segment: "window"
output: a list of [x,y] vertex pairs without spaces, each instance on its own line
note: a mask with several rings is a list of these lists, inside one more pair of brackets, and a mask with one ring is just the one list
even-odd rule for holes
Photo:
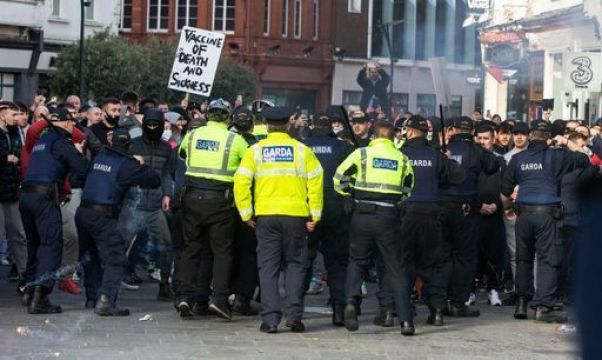
[[343,105],[347,108],[349,108],[349,106],[360,106],[362,94],[362,91],[350,91],[344,90],[343,93]]
[[235,0],[214,0],[214,7],[213,30],[215,31],[234,32],[235,28],[234,26],[235,16]]
[[302,11],[302,7],[301,0],[294,0],[294,37],[296,38],[300,38],[301,36],[301,31]]
[[270,9],[271,5],[271,0],[265,0],[264,7],[264,22],[263,31],[265,36],[269,35],[270,31],[270,17],[271,13]]
[[457,117],[462,115],[462,96],[456,95],[452,95],[451,98],[451,102],[448,109],[448,114],[447,116],[453,117]]
[[437,0],[436,6],[435,25],[436,23],[435,38],[435,56],[445,56],[446,48],[446,39],[447,33],[446,29],[447,19],[447,0]]
[[15,83],[14,74],[8,73],[0,73],[0,99],[8,101],[14,101],[14,87]]
[[123,30],[131,30],[132,22],[132,0],[122,0],[121,5],[121,16],[120,29]]
[[436,102],[436,95],[432,94],[417,94],[417,105],[416,114],[426,117],[435,116]]
[[177,14],[176,16],[177,20],[176,25],[176,30],[181,30],[185,26],[197,27],[197,0],[178,0],[176,10]]
[[397,0],[393,1],[387,0],[373,0],[372,27],[372,56],[379,57],[389,57],[389,47],[387,44],[387,34],[388,34],[394,58],[402,58],[403,53],[404,37],[405,27],[401,24],[385,28],[381,25],[405,19],[405,0]]
[[168,30],[168,18],[169,4],[168,0],[149,0],[148,3],[148,27],[147,25],[149,31],[155,31],[159,32]]
[[348,12],[353,13],[361,13],[362,1],[360,0],[348,0]]
[[52,3],[52,13],[51,11],[52,16],[56,17],[60,17],[61,14],[60,9],[60,0],[53,0]]
[[288,1],[290,0],[282,0],[282,4],[281,25],[281,33],[283,37],[287,37],[288,33]]
[[319,0],[313,0],[313,32],[312,39],[317,40],[319,36]]
[[92,0],[87,0],[88,3],[84,8],[85,19],[88,20],[94,20],[94,1]]

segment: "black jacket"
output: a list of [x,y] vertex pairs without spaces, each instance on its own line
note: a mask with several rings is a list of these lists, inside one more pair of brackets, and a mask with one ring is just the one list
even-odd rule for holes
[[14,164],[6,162],[7,155],[14,155],[20,159],[20,157],[22,146],[21,138],[16,127],[10,127],[6,130],[0,128],[0,152],[3,156],[5,163],[0,169],[0,202],[10,202],[18,200],[18,194],[21,181],[21,168],[20,163]]
[[369,104],[372,97],[375,96],[378,100],[378,104],[380,104],[384,110],[388,109],[387,105],[388,95],[387,90],[390,80],[389,75],[382,69],[379,70],[380,79],[374,82],[367,77],[366,69],[364,68],[358,73],[357,82],[363,90],[360,105],[361,109],[365,111]]

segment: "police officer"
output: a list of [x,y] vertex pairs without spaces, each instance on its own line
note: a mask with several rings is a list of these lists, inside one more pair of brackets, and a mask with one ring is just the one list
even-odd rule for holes
[[309,147],[295,140],[287,133],[289,118],[292,114],[291,110],[284,107],[272,107],[261,111],[268,123],[268,137],[248,149],[235,176],[234,186],[236,205],[241,217],[249,226],[256,228],[262,311],[261,332],[276,333],[282,316],[278,284],[280,270],[284,269],[286,280],[286,326],[294,332],[303,332],[305,328],[302,319],[304,307],[304,281],[306,269],[307,249],[307,233],[315,230],[316,224],[321,218],[323,202],[323,170],[318,160]]
[[498,171],[502,160],[475,143],[473,137],[473,120],[464,116],[452,119],[449,131],[450,139],[447,149],[450,153],[451,158],[457,161],[464,169],[466,173],[466,177],[463,183],[446,186],[441,190],[444,212],[444,246],[445,268],[444,272],[448,283],[448,302],[444,311],[452,316],[467,317],[475,317],[480,315],[479,311],[467,305],[473,285],[478,260],[477,249],[476,225],[480,207],[478,203],[478,175],[483,172],[489,175]]
[[243,138],[227,129],[226,121],[229,117],[230,103],[219,98],[209,104],[207,115],[208,119],[207,125],[193,130],[186,134],[179,149],[180,157],[185,160],[187,165],[183,206],[184,245],[181,261],[181,283],[178,290],[177,306],[182,318],[193,316],[190,303],[196,287],[198,271],[203,250],[203,237],[209,235],[209,245],[214,255],[213,274],[213,282],[214,298],[208,309],[220,317],[231,321],[231,312],[228,300],[230,293],[230,280],[232,267],[233,245],[236,216],[232,202],[232,190],[233,176],[248,145]]
[[[593,170],[586,155],[570,151],[565,148],[550,148],[547,143],[551,136],[549,123],[543,120],[535,120],[530,126],[530,141],[527,149],[514,155],[510,161],[504,175],[501,192],[502,202],[505,209],[509,209],[512,205],[511,195],[518,184],[518,191],[516,202],[518,213],[516,224],[516,275],[515,284],[517,300],[514,319],[528,319],[528,301],[536,309],[535,320],[552,322],[564,320],[564,316],[554,313],[553,308],[555,304],[560,266],[562,261],[562,242],[560,237],[559,224],[562,219],[562,212],[559,186],[564,175],[578,168]],[[533,266],[535,255],[537,259],[537,284],[534,291]]]
[[95,313],[102,316],[129,316],[129,310],[117,308],[115,304],[126,261],[125,240],[118,228],[118,218],[122,202],[129,187],[156,188],[162,183],[159,175],[150,167],[139,164],[137,160],[128,154],[130,136],[127,130],[121,128],[114,131],[112,137],[112,146],[104,148],[93,160],[84,186],[81,204],[76,213],[75,220],[80,241],[80,257],[84,270],[84,284],[86,292],[86,308],[94,308]]
[[[254,229],[250,227],[238,216],[235,233],[236,267],[235,265],[233,280],[233,288],[235,295],[232,310],[234,313],[245,316],[257,315],[257,311],[250,306],[250,301],[254,294],[256,288],[259,284],[259,279],[257,265],[257,240]],[[243,107],[239,107],[232,112],[232,124],[231,131],[238,133],[243,137],[249,146],[255,145],[258,141],[252,133],[254,126],[254,117],[251,111]]]
[[[328,283],[330,291],[330,297],[329,302],[333,310],[332,324],[336,326],[344,326],[343,314],[346,303],[345,288],[346,272],[349,254],[348,250],[349,244],[348,232],[349,228],[349,217],[345,210],[345,202],[343,197],[334,191],[333,178],[337,167],[355,150],[350,144],[338,139],[331,127],[331,120],[327,114],[318,114],[314,120],[314,127],[311,132],[310,137],[305,140],[305,144],[311,147],[324,169],[324,208],[322,218],[315,231],[309,235],[309,266],[313,263],[319,248],[324,257],[325,266],[328,273]],[[308,271],[307,282],[311,277],[311,271]]]
[[414,327],[412,319],[409,290],[406,276],[402,274],[399,262],[400,246],[398,235],[400,228],[400,219],[397,204],[410,193],[413,181],[413,172],[406,156],[396,149],[393,142],[394,127],[386,121],[376,121],[374,128],[374,138],[367,147],[356,150],[337,168],[333,182],[336,191],[345,196],[352,196],[355,200],[350,229],[350,258],[346,278],[347,305],[344,311],[344,325],[350,331],[356,331],[359,327],[357,316],[357,310],[361,294],[362,275],[368,270],[373,254],[373,249],[377,247],[384,269],[384,280],[393,294],[399,318],[402,324],[402,335],[414,335]]
[[25,276],[28,290],[24,297],[30,314],[51,313],[61,313],[61,306],[52,304],[48,298],[48,294],[52,291],[54,280],[51,274],[57,270],[61,263],[63,242],[60,204],[62,196],[61,192],[62,186],[68,173],[76,176],[85,177],[88,167],[88,162],[83,155],[84,144],[72,143],[70,139],[74,125],[74,121],[65,108],[59,108],[50,117],[49,122],[50,126],[49,131],[42,135],[33,148],[28,164],[19,202],[21,215],[27,238],[28,261]]
[[402,209],[403,217],[400,236],[402,244],[402,263],[405,268],[410,284],[414,282],[416,271],[422,280],[422,296],[430,311],[427,323],[437,326],[443,326],[443,309],[446,293],[446,283],[441,273],[443,263],[442,248],[443,244],[442,231],[442,211],[440,203],[440,188],[445,185],[462,183],[465,179],[465,171],[460,165],[429,145],[427,138],[429,127],[426,119],[419,115],[412,115],[404,124],[405,136],[407,140],[401,150],[408,158],[413,169],[415,180],[411,196],[405,202]]
[[255,126],[252,134],[255,136],[258,141],[265,139],[268,135],[266,120],[262,113],[263,110],[274,106],[274,104],[267,100],[256,100],[251,104],[251,109],[254,116]]

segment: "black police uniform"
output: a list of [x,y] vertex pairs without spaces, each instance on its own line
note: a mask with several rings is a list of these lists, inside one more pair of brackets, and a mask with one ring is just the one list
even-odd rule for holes
[[[328,275],[327,281],[329,286],[330,296],[329,302],[333,308],[333,323],[338,326],[343,326],[343,313],[347,298],[345,291],[346,274],[349,258],[349,224],[350,216],[345,211],[344,198],[334,191],[333,178],[337,168],[354,150],[351,145],[338,139],[334,133],[329,128],[325,131],[314,130],[313,134],[304,141],[310,147],[320,162],[324,171],[324,190],[323,195],[324,203],[322,219],[318,224],[314,232],[309,234],[309,254],[308,259],[309,265],[314,262],[318,248],[324,257],[324,262]],[[309,269],[306,280],[306,285],[311,278],[311,265]]]
[[[559,226],[562,216],[560,192],[560,183],[564,175],[578,168],[591,168],[588,158],[583,154],[571,152],[564,148],[550,148],[544,140],[532,140],[526,150],[513,156],[504,174],[501,193],[508,198],[517,184],[519,188],[516,203],[518,214],[515,231],[517,244],[516,257],[517,266],[515,284],[518,299],[515,318],[527,319],[527,301],[531,301],[532,306],[538,308],[536,318],[543,319],[555,305],[559,271],[562,259],[562,242],[559,232]],[[549,131],[549,126],[538,121],[532,124],[532,129]],[[533,268],[535,255],[537,257],[537,285],[534,291]]]
[[[408,139],[401,150],[408,158],[414,172],[414,187],[410,197],[405,202],[402,209],[403,218],[400,237],[402,244],[402,263],[409,278],[409,284],[413,283],[417,274],[423,281],[422,296],[431,313],[428,323],[442,325],[441,313],[445,301],[446,291],[446,280],[441,273],[443,266],[442,211],[440,203],[440,185],[459,184],[465,180],[465,171],[458,163],[450,159],[429,145],[425,137]],[[428,127],[422,131],[429,131]]]
[[[53,288],[55,279],[52,275],[60,266],[62,258],[62,251],[63,243],[61,214],[59,205],[62,186],[68,173],[85,177],[88,167],[88,161],[75,148],[70,140],[70,134],[61,128],[51,127],[46,133],[42,135],[33,148],[22,187],[19,204],[22,219],[27,238],[28,261],[24,276],[28,284],[28,290],[35,286],[34,296],[27,310],[31,313],[61,312],[60,306],[55,306],[49,303],[47,296]],[[67,119],[67,114],[59,114],[60,119]]]
[[126,262],[126,240],[119,231],[118,220],[120,209],[125,195],[130,186],[139,186],[143,188],[157,188],[162,183],[159,175],[149,166],[141,165],[123,149],[115,147],[103,149],[93,160],[83,191],[81,204],[76,213],[75,219],[80,243],[80,259],[84,266],[84,283],[88,307],[96,306],[96,312],[102,315],[115,315],[115,303],[123,276]]
[[[477,189],[479,173],[493,174],[498,170],[502,161],[492,153],[475,144],[471,133],[460,133],[451,138],[447,148],[451,153],[451,158],[457,161],[464,169],[466,173],[466,178],[461,184],[442,187],[441,194],[444,211],[444,271],[448,284],[448,298],[454,306],[447,309],[451,315],[464,316],[479,316],[478,311],[471,311],[464,304],[469,298],[472,287],[477,265],[477,245],[476,228],[479,209]],[[467,130],[472,130],[472,120],[465,117],[454,119],[452,127]]]

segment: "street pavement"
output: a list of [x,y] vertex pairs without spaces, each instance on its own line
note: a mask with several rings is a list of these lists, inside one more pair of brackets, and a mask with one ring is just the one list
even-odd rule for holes
[[[20,303],[14,289],[15,284],[6,281],[6,267],[1,267],[0,275],[0,359],[141,359],[264,359],[268,360],[321,359],[351,360],[386,359],[546,359],[544,360],[578,358],[574,337],[556,334],[556,325],[536,323],[532,320],[518,322],[512,318],[513,307],[490,307],[482,293],[477,306],[481,309],[481,317],[469,319],[447,318],[445,327],[433,327],[425,324],[428,309],[418,304],[417,333],[414,337],[401,337],[399,327],[383,328],[371,325],[375,314],[374,287],[369,288],[370,298],[365,301],[358,331],[351,334],[343,328],[332,328],[329,315],[323,314],[327,298],[325,293],[306,297],[307,312],[304,321],[308,330],[302,334],[291,333],[281,323],[280,334],[268,335],[259,332],[260,318],[236,317],[231,323],[214,317],[204,317],[191,320],[180,320],[171,303],[159,302],[155,299],[158,285],[148,282],[143,284],[140,292],[121,290],[120,305],[131,308],[132,315],[124,318],[101,318],[84,308],[84,296],[71,296],[55,290],[51,299],[63,306],[63,313],[54,315],[28,315]],[[152,320],[140,321],[147,314],[152,316]]]

